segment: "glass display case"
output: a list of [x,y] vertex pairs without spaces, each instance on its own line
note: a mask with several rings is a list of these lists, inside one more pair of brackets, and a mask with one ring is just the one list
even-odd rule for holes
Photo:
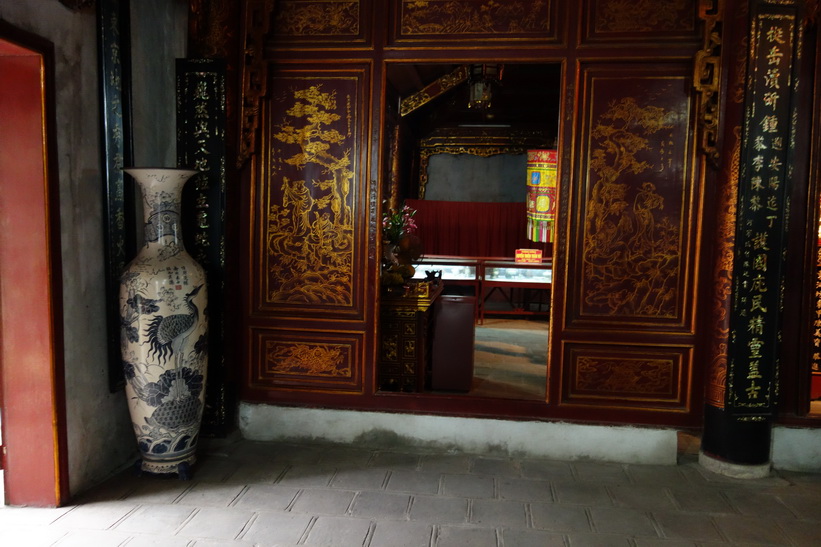
[[549,315],[552,278],[552,263],[548,261],[537,263],[517,263],[513,261],[496,261],[488,260],[483,263],[483,272],[477,319],[480,324],[484,322],[485,315],[493,314],[526,315]]
[[426,271],[442,271],[441,279],[445,281],[470,282],[474,282],[478,280],[479,265],[479,261],[475,259],[466,259],[439,257],[425,257],[420,264],[416,265],[416,272],[413,279],[426,279]]
[[522,283],[545,284],[549,287],[552,282],[552,269],[550,265],[545,263],[539,264],[527,264],[488,262],[485,265],[484,281],[493,282],[509,282]]

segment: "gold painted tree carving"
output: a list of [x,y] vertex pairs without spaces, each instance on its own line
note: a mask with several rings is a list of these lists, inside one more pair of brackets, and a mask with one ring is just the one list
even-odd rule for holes
[[601,115],[591,134],[593,151],[589,169],[597,175],[587,206],[583,257],[584,269],[584,301],[590,311],[615,315],[655,317],[674,317],[680,261],[678,225],[661,213],[664,208],[664,197],[659,194],[653,181],[641,181],[640,175],[653,167],[648,161],[640,161],[636,155],[651,150],[649,136],[673,127],[662,107],[639,106],[633,97],[611,102],[607,112]]
[[273,138],[283,144],[283,150],[298,148],[297,152],[281,161],[294,167],[292,171],[304,176],[312,176],[311,180],[282,177],[281,203],[269,206],[267,240],[269,285],[268,300],[276,302],[339,305],[351,305],[352,299],[353,226],[349,196],[354,173],[351,168],[350,149],[344,149],[345,135],[333,127],[342,117],[335,112],[337,105],[335,92],[323,92],[320,84],[292,92],[296,102],[285,112],[290,119],[304,122],[299,126],[282,122]]

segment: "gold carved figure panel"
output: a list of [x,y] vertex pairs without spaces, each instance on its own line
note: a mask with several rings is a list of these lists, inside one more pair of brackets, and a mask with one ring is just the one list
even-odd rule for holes
[[684,321],[685,309],[684,295],[689,285],[684,276],[691,238],[693,184],[690,179],[692,146],[690,135],[691,111],[686,79],[682,77],[635,75],[592,76],[588,74],[586,95],[588,99],[584,140],[582,175],[585,179],[578,202],[579,212],[574,216],[578,241],[574,258],[580,283],[574,292],[576,318],[598,320],[630,320],[637,324],[665,323],[679,326]]
[[357,204],[358,142],[360,131],[357,109],[360,101],[360,80],[356,77],[324,77],[310,78],[281,76],[273,78],[269,101],[265,184],[261,194],[263,215],[262,221],[261,262],[262,306],[288,306],[344,309],[354,307],[357,299],[353,273],[359,256],[355,253],[354,221]]

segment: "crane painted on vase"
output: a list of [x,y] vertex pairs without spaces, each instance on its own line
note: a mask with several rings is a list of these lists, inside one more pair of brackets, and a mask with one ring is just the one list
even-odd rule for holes
[[159,315],[154,317],[149,323],[146,332],[150,349],[149,354],[153,354],[164,363],[172,356],[175,360],[175,366],[179,368],[182,358],[182,351],[186,344],[189,336],[196,330],[199,319],[199,310],[193,300],[203,287],[202,284],[195,287],[185,295],[185,303],[188,309],[188,313],[183,313],[163,316]]

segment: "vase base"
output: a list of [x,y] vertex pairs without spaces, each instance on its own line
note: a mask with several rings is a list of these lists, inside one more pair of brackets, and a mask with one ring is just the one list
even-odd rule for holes
[[192,454],[182,459],[166,460],[160,461],[141,459],[134,463],[135,472],[139,475],[144,473],[161,476],[170,475],[177,475],[180,480],[190,480],[193,475],[193,467],[196,462],[196,456]]

